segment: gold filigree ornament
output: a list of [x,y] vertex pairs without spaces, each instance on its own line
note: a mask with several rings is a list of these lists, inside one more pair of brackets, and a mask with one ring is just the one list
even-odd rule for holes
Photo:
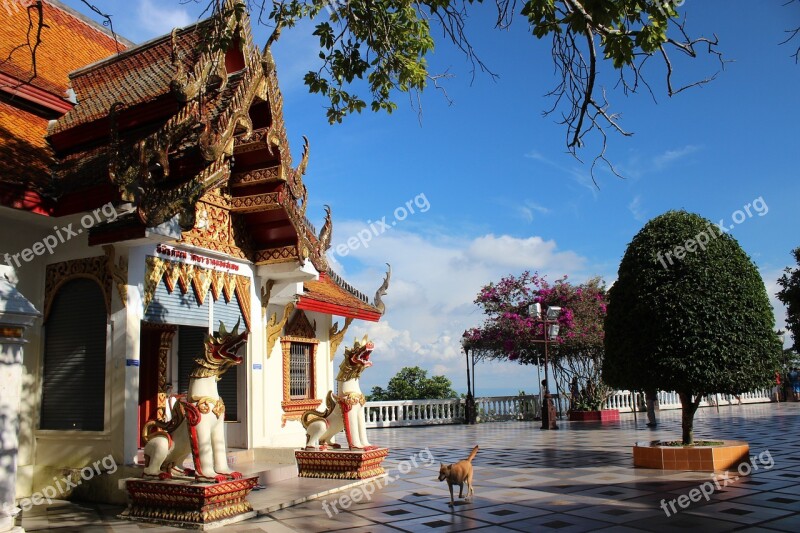
[[[192,402],[196,402],[197,409],[203,414],[207,414],[212,411],[219,420],[225,414],[225,407],[223,399],[206,396],[192,396]],[[213,409],[211,406],[213,404]]]
[[366,399],[363,393],[354,392],[350,392],[344,394],[339,397],[339,401],[344,403],[349,406],[354,406],[358,404],[362,406],[366,403]]

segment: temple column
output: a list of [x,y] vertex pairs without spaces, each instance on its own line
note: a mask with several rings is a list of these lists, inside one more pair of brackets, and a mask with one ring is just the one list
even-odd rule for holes
[[23,347],[25,343],[25,330],[31,326],[40,313],[6,279],[0,279],[0,347],[0,532],[8,532],[21,533],[24,529],[14,526],[15,518],[20,510],[16,505],[16,480],[19,439],[19,421],[22,392],[23,362]]

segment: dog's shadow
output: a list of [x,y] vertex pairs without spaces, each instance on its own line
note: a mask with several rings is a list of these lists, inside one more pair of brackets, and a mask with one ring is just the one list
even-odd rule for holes
[[454,504],[448,506],[451,513],[456,511],[456,508],[469,506],[473,503],[470,501],[458,500],[460,501],[456,501],[452,503]]

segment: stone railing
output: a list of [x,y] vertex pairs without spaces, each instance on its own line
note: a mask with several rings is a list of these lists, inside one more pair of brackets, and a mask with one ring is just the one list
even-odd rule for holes
[[[366,427],[372,428],[464,423],[465,399],[434,400],[371,401],[365,404]],[[480,397],[475,399],[479,421],[484,422],[508,420],[532,420],[540,416],[541,406],[538,395],[517,396]],[[616,391],[607,398],[603,409],[616,409],[622,412],[632,412],[633,398],[630,391]],[[676,392],[658,391],[659,409],[664,410],[682,408]],[[735,405],[739,403],[736,397],[729,395],[714,395],[701,400],[700,407]],[[770,390],[740,393],[741,403],[759,403],[772,401]],[[557,409],[562,415],[569,405],[569,399],[565,396],[559,397],[554,395]],[[643,395],[637,392],[640,412],[645,410]]]
[[[373,428],[460,423],[464,421],[465,399],[446,399],[444,400],[421,400],[379,401],[367,402],[365,406],[366,427]],[[481,421],[491,421],[525,419],[532,420],[540,410],[538,396],[504,396],[502,397],[488,397],[476,398],[476,407]]]
[[521,396],[481,397],[475,399],[476,405],[478,412],[479,421],[525,420],[532,420],[540,415],[541,410],[538,396],[531,395]]
[[[744,392],[738,395],[738,399],[733,395],[718,394],[705,397],[700,403],[700,407],[736,405],[740,403],[766,403],[771,401],[771,391],[766,389],[749,392]],[[621,412],[632,412],[633,397],[630,391],[615,391],[605,402],[604,409],[617,409]],[[658,391],[659,406],[660,410],[681,409],[681,404],[677,393],[669,391]],[[637,401],[639,405],[639,411],[645,411],[644,398],[642,393],[637,393]]]

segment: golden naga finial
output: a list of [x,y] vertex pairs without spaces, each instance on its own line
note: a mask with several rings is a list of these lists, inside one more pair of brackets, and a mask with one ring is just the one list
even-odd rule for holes
[[324,207],[326,214],[324,224],[320,231],[318,238],[320,245],[320,254],[323,255],[331,247],[332,233],[332,219],[330,206],[326,205]]
[[385,314],[385,305],[382,300],[382,298],[387,292],[389,285],[390,278],[391,274],[391,265],[387,263],[388,268],[383,282],[376,292],[374,299],[374,305],[379,311],[381,315]]

